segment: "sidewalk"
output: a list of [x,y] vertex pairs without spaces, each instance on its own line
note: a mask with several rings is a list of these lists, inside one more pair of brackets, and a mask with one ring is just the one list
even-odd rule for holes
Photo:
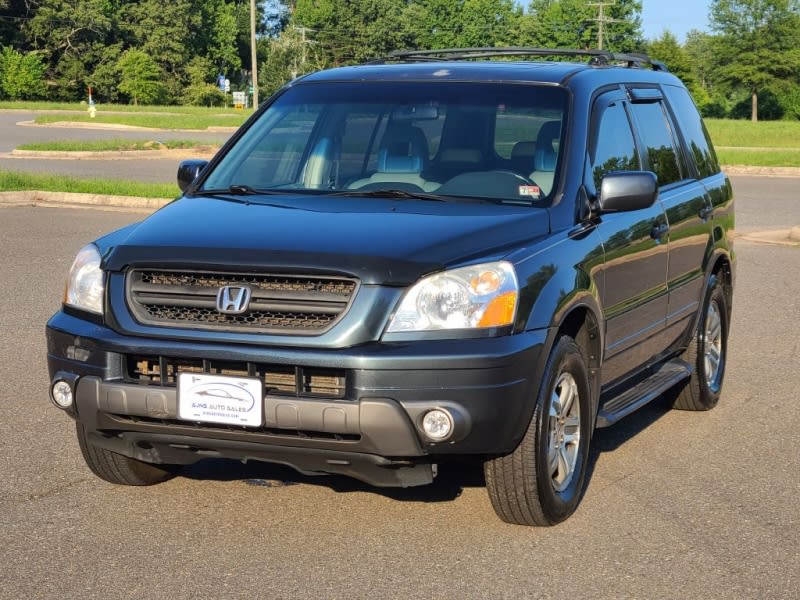
[[[9,206],[28,206],[65,207],[110,210],[120,210],[149,213],[154,211],[169,203],[172,199],[145,198],[139,197],[101,195],[78,193],[35,191],[8,191],[0,193],[0,207]],[[178,191],[176,185],[176,197]]]

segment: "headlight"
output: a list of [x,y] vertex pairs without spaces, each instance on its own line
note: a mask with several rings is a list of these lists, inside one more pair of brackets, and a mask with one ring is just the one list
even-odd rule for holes
[[101,258],[96,246],[89,244],[79,251],[70,269],[66,285],[64,303],[83,310],[99,314],[103,314],[104,282],[103,272],[100,268]]
[[481,264],[447,271],[426,277],[418,282],[405,294],[390,323],[387,332],[429,331],[459,329],[489,328],[513,324],[516,311],[519,287],[512,264],[502,261]]

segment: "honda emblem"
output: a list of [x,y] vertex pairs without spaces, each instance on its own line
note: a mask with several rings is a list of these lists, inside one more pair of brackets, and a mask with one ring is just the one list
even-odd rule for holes
[[216,308],[221,313],[234,315],[241,314],[247,311],[250,301],[252,292],[250,288],[245,286],[226,286],[221,288],[218,292],[216,300]]

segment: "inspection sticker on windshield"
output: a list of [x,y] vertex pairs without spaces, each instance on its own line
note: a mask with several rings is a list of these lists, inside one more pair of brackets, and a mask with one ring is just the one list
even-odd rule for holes
[[533,185],[519,185],[519,195],[522,196],[539,197],[541,193],[539,186]]
[[247,426],[260,426],[263,421],[263,382],[257,378],[245,378],[193,373],[180,373],[178,381],[178,414],[181,419],[190,421]]

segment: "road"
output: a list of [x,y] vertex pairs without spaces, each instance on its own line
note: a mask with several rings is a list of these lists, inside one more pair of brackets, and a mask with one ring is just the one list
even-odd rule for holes
[[[21,126],[16,123],[35,120],[36,112],[0,111],[0,153],[9,153],[21,144],[59,140],[90,140],[123,139],[144,140],[192,139],[220,145],[229,138],[229,133],[165,131],[152,131],[87,129],[64,127]],[[84,159],[78,160],[15,158],[0,155],[0,170],[52,173],[89,178],[105,178],[126,179],[159,183],[173,183],[176,179],[177,167],[181,159],[147,159],[105,160]],[[191,154],[187,152],[186,158],[192,158]]]
[[[544,530],[500,523],[490,507],[480,470],[465,467],[445,469],[432,487],[382,491],[339,477],[309,478],[277,466],[213,461],[185,469],[175,480],[150,488],[120,488],[98,480],[84,467],[70,421],[48,401],[43,323],[59,305],[63,279],[74,253],[86,240],[141,217],[125,213],[24,207],[0,208],[0,321],[5,343],[0,347],[0,589],[0,598],[479,598],[800,598],[800,393],[800,249],[737,241],[739,264],[726,386],[719,407],[707,413],[672,412],[663,402],[648,407],[594,437],[590,482],[579,510],[568,522]],[[735,179],[740,228],[785,228],[789,217],[798,225],[800,180]]]

